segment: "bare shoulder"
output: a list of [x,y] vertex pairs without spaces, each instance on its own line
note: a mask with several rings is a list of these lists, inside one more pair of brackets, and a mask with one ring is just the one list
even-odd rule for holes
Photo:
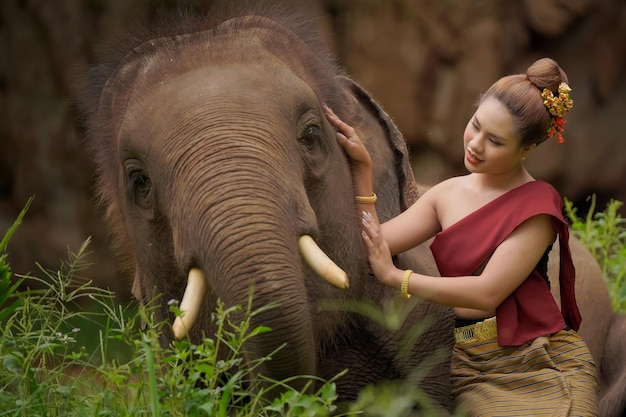
[[420,184],[418,187],[421,196],[428,196],[429,199],[438,199],[449,194],[459,190],[463,185],[465,181],[465,176],[459,176],[447,179],[433,185]]
[[477,208],[480,204],[475,195],[468,191],[470,188],[468,183],[469,179],[469,175],[464,175],[450,178],[432,187],[425,195],[425,197],[429,194],[428,198],[433,206],[442,229],[444,229],[453,224]]

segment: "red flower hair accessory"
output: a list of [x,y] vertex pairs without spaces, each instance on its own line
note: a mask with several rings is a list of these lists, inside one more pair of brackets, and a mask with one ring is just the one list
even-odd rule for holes
[[558,88],[558,95],[556,98],[552,91],[546,88],[542,91],[541,96],[544,100],[543,103],[553,117],[552,118],[551,124],[547,132],[549,138],[556,135],[559,143],[563,143],[564,140],[561,134],[564,128],[566,121],[564,117],[567,112],[573,107],[573,101],[569,95],[571,88],[563,81]]

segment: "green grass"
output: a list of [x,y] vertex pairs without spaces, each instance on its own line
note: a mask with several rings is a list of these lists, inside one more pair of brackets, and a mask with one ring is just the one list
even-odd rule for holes
[[[17,229],[25,213],[26,207],[1,241],[0,254],[0,286],[2,297],[0,307],[0,416],[306,416],[326,416],[335,410],[336,388],[334,380],[322,381],[319,391],[306,390],[298,391],[288,387],[288,381],[272,381],[255,377],[254,369],[271,358],[271,354],[252,363],[243,362],[242,347],[247,340],[272,330],[266,327],[251,327],[251,319],[263,310],[278,307],[269,304],[260,310],[252,310],[252,304],[226,309],[220,303],[212,317],[219,330],[213,338],[205,338],[198,346],[184,339],[164,348],[158,342],[160,331],[169,323],[155,323],[152,306],[120,305],[112,293],[97,287],[80,275],[87,253],[88,240],[55,271],[40,269],[42,277],[28,276],[13,276],[7,263],[6,250],[11,236]],[[271,401],[264,394],[279,386],[284,388],[282,395]],[[243,321],[233,321],[234,313],[245,309]],[[37,287],[42,289],[19,291],[19,285],[23,283],[28,288]],[[175,312],[179,309],[175,303],[170,308]],[[318,378],[309,377],[311,385]],[[147,324],[143,331],[141,321]]]
[[603,211],[596,211],[596,199],[594,194],[591,198],[590,208],[584,217],[579,217],[576,209],[571,201],[565,199],[565,212],[570,222],[573,233],[591,253],[598,262],[600,266],[611,296],[613,311],[626,314],[626,219],[622,218],[619,211],[624,203],[611,199]]
[[[336,381],[350,371],[345,370],[330,380],[322,380],[313,376],[296,376],[309,382],[300,392],[290,387],[289,380],[275,381],[256,375],[255,369],[270,359],[274,353],[251,363],[244,361],[242,352],[245,342],[272,329],[262,326],[252,328],[251,319],[264,310],[279,307],[275,304],[252,310],[252,290],[247,305],[227,309],[220,302],[212,318],[219,331],[196,345],[185,339],[162,348],[158,338],[167,323],[155,323],[153,311],[158,299],[145,306],[120,304],[111,292],[95,286],[81,274],[86,265],[88,240],[54,271],[39,267],[41,276],[13,276],[6,260],[6,251],[10,239],[24,217],[27,206],[0,243],[0,287],[3,293],[0,307],[0,416],[234,416],[286,417],[327,416],[411,416],[419,406],[421,416],[441,416],[434,403],[417,387],[425,371],[417,368],[407,383],[394,382],[368,387],[354,404],[337,404]],[[393,318],[399,315],[390,304],[383,314]],[[170,309],[175,315],[180,313],[177,303],[171,303]],[[412,338],[418,337],[417,330],[410,332]],[[373,311],[380,318],[384,311]],[[24,284],[26,290],[20,291],[19,284]]]
[[[158,342],[162,329],[171,324],[155,322],[153,311],[158,299],[145,306],[121,305],[112,293],[97,287],[81,275],[87,256],[88,240],[55,271],[40,269],[41,277],[13,275],[7,262],[6,251],[10,240],[24,217],[28,205],[0,242],[0,416],[258,416],[263,417],[336,416],[397,417],[418,415],[425,416],[441,416],[440,410],[418,387],[428,367],[414,370],[406,381],[392,381],[366,387],[354,403],[337,404],[336,383],[348,370],[327,381],[308,375],[309,387],[300,391],[289,388],[289,381],[271,381],[255,375],[255,368],[271,359],[271,354],[252,363],[244,362],[242,352],[245,342],[272,329],[263,326],[253,327],[251,319],[263,310],[252,310],[252,291],[247,305],[227,309],[220,302],[212,317],[218,332],[198,345],[184,339],[163,348]],[[613,200],[603,212],[595,212],[595,198],[585,218],[579,218],[571,203],[566,200],[566,210],[574,233],[598,260],[606,278],[616,311],[626,312],[626,236],[625,221],[618,213],[622,203]],[[391,302],[380,308],[372,305],[358,304],[345,306],[351,311],[368,316],[391,329],[399,329],[407,313],[406,303],[397,305]],[[412,345],[424,329],[414,328],[406,333],[406,346]],[[282,387],[282,394],[272,397],[264,395],[278,387]],[[19,291],[20,285],[42,289]],[[169,307],[177,315],[178,307],[175,303]],[[278,308],[268,304],[261,309]]]
[[9,242],[11,238],[21,223],[32,201],[31,197],[11,227],[9,228],[0,242],[0,323],[13,313],[21,305],[21,298],[17,298],[13,296],[21,284],[24,279],[19,279],[13,280],[10,267],[7,261],[7,250]]
[[[231,319],[241,307],[226,309],[220,303],[213,317],[219,329],[214,338],[207,338],[197,345],[183,339],[163,349],[157,341],[164,323],[154,323],[151,307],[127,308],[116,303],[113,294],[93,286],[78,275],[85,252],[86,244],[56,273],[44,271],[45,279],[25,277],[26,281],[34,280],[45,289],[23,293],[13,292],[13,298],[19,299],[19,304],[4,321],[0,335],[0,416],[300,416],[325,416],[334,410],[335,386],[334,381],[325,381],[319,391],[310,393],[299,392],[287,387],[286,382],[264,381],[264,386],[252,376],[256,366],[268,360],[270,355],[250,364],[243,361],[241,353],[243,345],[247,340],[270,330],[264,327],[251,328],[249,320],[261,310],[251,311],[251,303],[246,308],[243,321],[234,323]],[[263,393],[278,385],[286,387],[283,396],[272,402],[266,400]],[[79,342],[81,333],[86,333],[91,345]],[[147,323],[146,330],[141,330],[141,320]],[[91,311],[83,309],[84,304],[92,305]]]

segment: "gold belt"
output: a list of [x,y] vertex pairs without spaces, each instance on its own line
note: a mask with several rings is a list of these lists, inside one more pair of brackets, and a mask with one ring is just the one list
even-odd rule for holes
[[497,336],[497,332],[496,317],[492,317],[471,325],[457,328],[454,329],[455,344],[459,346],[474,342],[478,342],[496,338]]

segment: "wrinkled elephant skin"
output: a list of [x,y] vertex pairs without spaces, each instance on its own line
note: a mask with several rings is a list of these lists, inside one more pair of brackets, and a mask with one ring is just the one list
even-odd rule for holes
[[[433,352],[450,347],[452,318],[450,309],[427,303],[412,303],[413,309],[402,332],[392,333],[365,317],[340,308],[347,300],[367,300],[379,305],[398,294],[370,277],[362,244],[349,163],[321,109],[325,102],[357,129],[374,157],[378,215],[384,220],[400,213],[418,196],[403,138],[384,111],[355,83],[341,73],[324,50],[309,42],[309,27],[291,29],[261,14],[213,22],[196,22],[186,27],[183,35],[163,35],[130,45],[120,58],[104,62],[85,99],[89,142],[99,170],[99,189],[118,245],[135,273],[133,292],[143,303],[160,294],[158,319],[174,321],[165,301],[182,299],[188,280],[192,288],[182,301],[190,316],[174,323],[174,332],[164,332],[162,342],[189,336],[193,341],[215,330],[209,318],[219,298],[228,306],[247,304],[249,288],[253,284],[255,308],[278,300],[281,308],[267,310],[253,317],[253,326],[269,326],[273,331],[251,338],[245,349],[249,362],[267,355],[286,343],[258,372],[277,381],[296,375],[317,375],[329,378],[346,368],[350,370],[337,384],[342,399],[353,399],[367,383],[404,377]],[[444,358],[423,381],[424,390],[449,409],[448,363]],[[435,275],[436,269],[426,247],[397,257],[398,265]],[[418,339],[408,357],[399,352],[405,330],[426,320],[435,324]],[[330,271],[332,284],[320,279],[315,272]],[[320,308],[321,303],[331,300],[339,309]],[[299,247],[312,253],[302,256]]]

